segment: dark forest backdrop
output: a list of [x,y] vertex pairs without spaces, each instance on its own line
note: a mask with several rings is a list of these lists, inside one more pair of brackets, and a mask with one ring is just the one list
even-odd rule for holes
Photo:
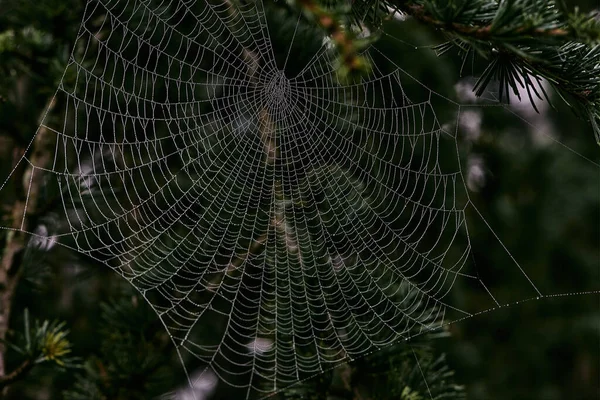
[[[167,333],[140,296],[110,269],[64,248],[33,240],[19,259],[20,267],[10,291],[10,314],[3,368],[5,375],[16,372],[2,383],[7,399],[148,399],[183,387],[186,381]],[[539,101],[537,114],[528,101],[512,102],[514,115],[499,107],[474,107],[461,113],[459,148],[471,198],[515,259],[526,268],[531,279],[552,293],[597,290],[600,286],[599,246],[600,240],[600,153],[589,123],[571,111],[552,91],[556,110]],[[497,399],[597,399],[600,395],[600,309],[598,293],[534,300],[507,307],[450,325],[446,335],[426,335],[415,340],[412,347],[395,346],[278,394],[283,398],[412,399],[442,398]],[[7,176],[35,133],[65,70],[83,13],[84,0],[0,1],[0,178]],[[410,18],[385,22],[379,46],[397,63],[430,88],[462,102],[475,102],[471,89],[481,65],[469,65],[461,78],[462,59],[452,52],[439,56],[424,47],[443,42],[444,37],[429,26]],[[468,215],[470,240],[477,271],[493,293],[508,302],[531,297],[531,290],[516,267],[507,267],[511,260],[477,215]],[[482,301],[480,292],[459,284],[452,290],[457,302],[468,309]],[[55,341],[54,346],[27,345],[26,325],[30,331]],[[2,225],[10,221],[14,197],[0,198]],[[219,384],[208,391],[215,398],[235,398],[238,394]],[[23,363],[39,351],[49,360],[33,366]],[[567,6],[591,10],[597,3],[571,0]],[[413,350],[418,352],[429,389],[418,371]],[[64,321],[64,325],[34,326],[36,319],[42,325],[44,321]],[[0,231],[0,244],[7,243],[8,231]],[[43,222],[32,228],[44,234]],[[61,113],[55,113],[56,123],[61,122]],[[68,329],[67,343],[61,334]]]

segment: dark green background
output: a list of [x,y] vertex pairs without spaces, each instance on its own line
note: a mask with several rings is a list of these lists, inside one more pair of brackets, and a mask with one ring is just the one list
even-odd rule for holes
[[[555,107],[539,118],[532,115],[534,129],[551,129],[558,142],[540,140],[528,125],[500,107],[473,107],[483,118],[477,140],[460,135],[459,148],[464,171],[475,156],[481,160],[486,182],[469,194],[482,215],[544,295],[598,290],[600,286],[600,153],[588,123],[580,120],[556,98]],[[438,351],[447,353],[450,366],[456,371],[456,381],[465,385],[469,399],[597,399],[600,395],[600,302],[598,293],[536,299],[536,293],[473,208],[468,212],[469,232],[474,267],[469,272],[478,274],[499,302],[513,305],[450,325],[451,336],[434,342]],[[17,292],[11,324],[20,328],[25,307],[37,318],[64,319],[69,325],[75,354],[85,359],[115,350],[116,342],[110,343],[110,333],[119,329],[106,323],[139,318],[138,331],[131,333],[131,346],[123,345],[123,351],[158,351],[156,362],[147,370],[139,368],[145,385],[140,389],[138,376],[123,377],[121,398],[135,398],[127,393],[134,388],[142,393],[167,392],[184,382],[166,334],[143,304],[136,303],[120,317],[100,318],[103,303],[131,298],[135,294],[112,271],[58,247],[47,254],[30,254],[25,261],[29,269]],[[15,49],[0,49],[0,144],[0,177],[6,177],[11,167],[10,142],[27,143],[36,130],[37,124],[62,75],[83,11],[83,1],[69,0],[17,1],[0,1],[0,36],[8,31],[25,32]],[[460,79],[460,59],[451,55],[439,58],[423,47],[418,50],[384,36],[379,46],[387,50],[395,62],[433,90],[455,98],[454,86]],[[61,372],[43,365],[10,389],[10,399],[37,399],[60,398],[62,391],[72,388],[76,371]],[[385,25],[388,34],[421,47],[439,43],[439,34],[412,22]],[[457,284],[453,291],[455,303],[468,310],[490,307],[490,298],[479,288]],[[438,114],[452,124],[452,109],[440,104]],[[9,366],[18,363],[18,356],[9,354]],[[481,70],[477,66],[465,70],[464,76]],[[576,2],[590,9],[595,1]],[[128,360],[135,368],[137,355],[132,354]],[[534,298],[518,305],[512,302]]]

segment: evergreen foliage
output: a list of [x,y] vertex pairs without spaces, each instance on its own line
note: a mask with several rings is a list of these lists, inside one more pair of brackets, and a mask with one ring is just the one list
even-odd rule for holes
[[19,366],[10,373],[0,378],[0,389],[3,389],[14,382],[20,379],[30,371],[36,364],[53,363],[60,369],[77,367],[77,360],[69,357],[73,347],[67,338],[68,332],[65,328],[65,322],[51,321],[47,321],[41,322],[36,320],[32,325],[30,321],[27,308],[24,313],[24,328],[22,332],[16,332],[16,338],[9,340],[5,340],[6,346],[19,354],[22,360]]
[[[585,13],[578,8],[570,9],[564,0],[421,0],[417,1],[405,0],[352,1],[351,12],[332,11],[337,19],[344,21],[349,14],[349,21],[355,24],[364,23],[372,30],[380,28],[383,21],[395,12],[410,16],[444,33],[449,40],[438,47],[440,56],[451,49],[460,52],[465,64],[471,56],[484,59],[487,67],[482,71],[475,88],[477,95],[481,96],[492,82],[499,86],[499,100],[510,101],[510,92],[520,99],[519,87],[525,89],[534,108],[536,99],[551,101],[542,84],[543,80],[549,81],[565,102],[577,113],[590,121],[597,139],[600,145],[600,19],[597,11]],[[341,48],[342,64],[347,64],[347,56]]]
[[65,400],[102,400],[106,399],[117,400],[140,400],[158,397],[177,384],[170,363],[166,363],[171,347],[171,343],[163,327],[158,323],[154,312],[139,302],[144,302],[136,295],[124,293],[115,300],[101,305],[100,328],[98,333],[98,349],[84,361],[83,372],[78,372],[73,387],[63,394]]
[[[267,10],[272,19],[280,18],[285,43],[293,33],[300,12],[320,28],[304,22],[297,33],[307,48],[319,45],[324,38],[332,41],[338,54],[339,77],[343,81],[356,81],[368,74],[371,67],[360,51],[378,40],[387,45],[381,36],[397,13],[420,23],[412,26],[413,32],[398,33],[412,39],[442,32],[445,42],[437,47],[439,69],[471,64],[477,65],[475,91],[481,96],[497,85],[500,100],[508,101],[510,93],[520,98],[523,87],[533,107],[537,107],[537,99],[553,100],[553,92],[547,92],[541,82],[548,80],[562,99],[577,113],[590,121],[600,144],[600,27],[597,14],[583,12],[561,1],[531,0],[357,0],[349,3],[331,0],[298,0],[287,5],[280,1]],[[96,261],[33,240],[23,245],[14,261],[20,273],[15,290],[9,293],[14,313],[3,311],[10,322],[10,329],[0,334],[6,345],[2,352],[7,368],[0,380],[6,399],[34,399],[58,395],[68,400],[151,399],[167,393],[176,393],[185,382],[169,337],[153,311],[132,288],[123,288],[114,274],[98,272]],[[0,6],[0,84],[0,178],[6,176],[14,164],[14,152],[24,152],[65,69],[84,5],[82,1],[47,0],[38,2],[4,1]],[[307,380],[273,395],[280,399],[392,399],[413,400],[465,398],[471,379],[479,379],[477,372],[456,377],[442,348],[451,331],[445,329],[443,335],[419,334],[410,343],[391,346]],[[521,143],[509,133],[517,129],[493,114],[496,123],[474,147],[476,151],[489,152],[491,162],[514,167],[499,177],[495,186],[480,195],[490,203],[490,213],[501,213],[523,199],[523,193],[508,193],[509,200],[502,196],[515,180],[530,191],[530,183],[522,181],[524,172],[542,164],[549,172],[531,178],[532,182],[555,184],[562,176],[581,179],[581,187],[594,182],[595,176],[578,173],[579,169],[548,150],[537,150],[526,156],[503,142]],[[579,275],[569,278],[585,280],[593,275],[593,239],[599,233],[577,221],[566,227],[555,220],[551,210],[526,210],[521,217],[545,220],[556,235],[549,246],[565,259],[564,265],[581,266]],[[332,193],[344,207],[319,210],[328,218],[360,211],[361,203],[346,201],[344,196],[362,190],[359,183],[342,168],[330,168],[302,178],[326,191],[331,190],[323,176],[333,177],[343,183],[344,193]],[[61,207],[50,187],[42,193],[43,205],[29,221],[32,230],[57,226],[56,211]],[[599,213],[594,194],[585,192],[572,208],[574,215]],[[3,225],[12,225],[11,203],[23,197],[16,186],[13,198],[1,199]],[[597,314],[590,310],[591,316],[576,327],[588,338]],[[219,387],[213,398],[233,398],[240,393]],[[8,248],[13,241],[12,233],[0,231],[0,246]],[[290,204],[281,192],[278,207],[302,210],[302,205]],[[289,250],[273,256],[293,264],[295,254]],[[451,88],[455,81],[438,70],[441,82]],[[552,172],[549,160],[555,158],[562,162],[560,170]],[[95,202],[103,193],[93,191],[83,201]],[[69,300],[61,303],[59,294],[70,285]],[[264,244],[258,239],[246,247],[259,251]],[[31,323],[28,308],[44,321]],[[572,243],[572,232],[585,232],[577,243]],[[208,337],[213,333],[206,327],[194,334]],[[586,342],[578,344],[578,356],[587,352]],[[406,287],[396,287],[399,296],[407,296]],[[406,61],[424,74],[417,60]],[[501,388],[491,398],[506,398]],[[477,232],[474,236],[485,243],[485,233]],[[562,335],[553,345],[558,346],[566,340]],[[58,314],[64,322],[49,322]],[[490,359],[490,375],[497,367]],[[36,385],[46,388],[44,393],[32,388]],[[569,254],[569,249],[577,247],[577,254]],[[484,253],[483,259],[499,256]],[[466,351],[457,358],[469,359]],[[66,82],[74,84],[67,71]],[[511,237],[510,226],[503,233]],[[460,57],[456,65],[453,52]],[[239,260],[253,256],[241,254]],[[585,148],[581,152],[593,158]],[[418,306],[430,310],[425,303]]]

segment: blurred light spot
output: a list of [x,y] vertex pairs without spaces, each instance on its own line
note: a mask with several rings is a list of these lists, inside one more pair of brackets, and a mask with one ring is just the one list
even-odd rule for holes
[[203,370],[202,372],[196,374],[190,378],[191,384],[179,390],[175,393],[174,399],[179,400],[204,400],[209,398],[216,388],[218,381],[218,377],[212,372],[208,370]]
[[485,164],[482,158],[476,155],[474,155],[469,157],[467,168],[467,187],[472,191],[477,192],[485,186],[486,180],[485,168]]
[[483,118],[481,111],[477,110],[468,110],[461,113],[459,119],[459,127],[462,133],[464,131],[465,139],[473,142],[478,140],[481,135],[481,127]]
[[470,78],[464,78],[455,84],[454,88],[458,97],[459,101],[464,102],[468,102],[472,103],[477,102],[478,98],[473,90],[474,84],[473,78],[469,79]]

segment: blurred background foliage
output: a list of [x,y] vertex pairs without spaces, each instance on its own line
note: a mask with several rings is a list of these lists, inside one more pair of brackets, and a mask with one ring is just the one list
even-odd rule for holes
[[[459,123],[459,155],[472,201],[517,261],[545,294],[597,290],[600,286],[599,250],[600,246],[600,155],[588,123],[575,115],[561,101],[554,101],[555,109],[537,101],[538,113],[527,103],[513,100],[510,107],[481,107],[500,95],[491,84],[481,100],[473,97],[472,88],[486,66],[481,60],[464,66],[462,56],[449,52],[439,57],[428,47],[444,42],[442,34],[412,19],[386,21],[377,45],[386,55],[430,89],[474,107],[464,106],[458,120],[451,105],[436,104],[436,112],[449,130]],[[469,212],[469,237],[460,237],[458,246],[470,239],[474,269],[500,303],[532,299],[450,325],[444,334],[418,336],[411,344],[394,346],[329,372],[278,394],[279,398],[388,399],[468,398],[473,399],[597,399],[600,395],[600,311],[598,294],[543,298],[539,300],[499,242],[477,213]],[[113,272],[89,258],[44,241],[31,240],[22,259],[23,276],[15,290],[7,339],[16,345],[5,350],[7,372],[22,365],[24,342],[20,340],[28,313],[41,321],[63,320],[65,325],[51,325],[68,331],[69,368],[57,368],[57,363],[40,363],[14,382],[5,393],[7,399],[148,399],[175,392],[185,399],[185,377],[166,331],[140,296]],[[0,11],[0,177],[8,176],[18,156],[14,151],[30,142],[65,70],[85,5],[83,0],[1,0]],[[481,292],[458,282],[453,292],[456,302],[468,310],[490,301]],[[205,398],[233,398],[239,394],[215,382],[197,391]],[[597,5],[594,0],[568,1],[567,6],[590,10]],[[35,230],[45,230],[43,214],[36,219]],[[3,210],[8,210],[13,199],[9,196],[0,200]],[[55,112],[51,117],[59,124],[63,116]],[[6,231],[0,231],[0,241],[6,241]],[[418,87],[406,89],[418,96]]]

